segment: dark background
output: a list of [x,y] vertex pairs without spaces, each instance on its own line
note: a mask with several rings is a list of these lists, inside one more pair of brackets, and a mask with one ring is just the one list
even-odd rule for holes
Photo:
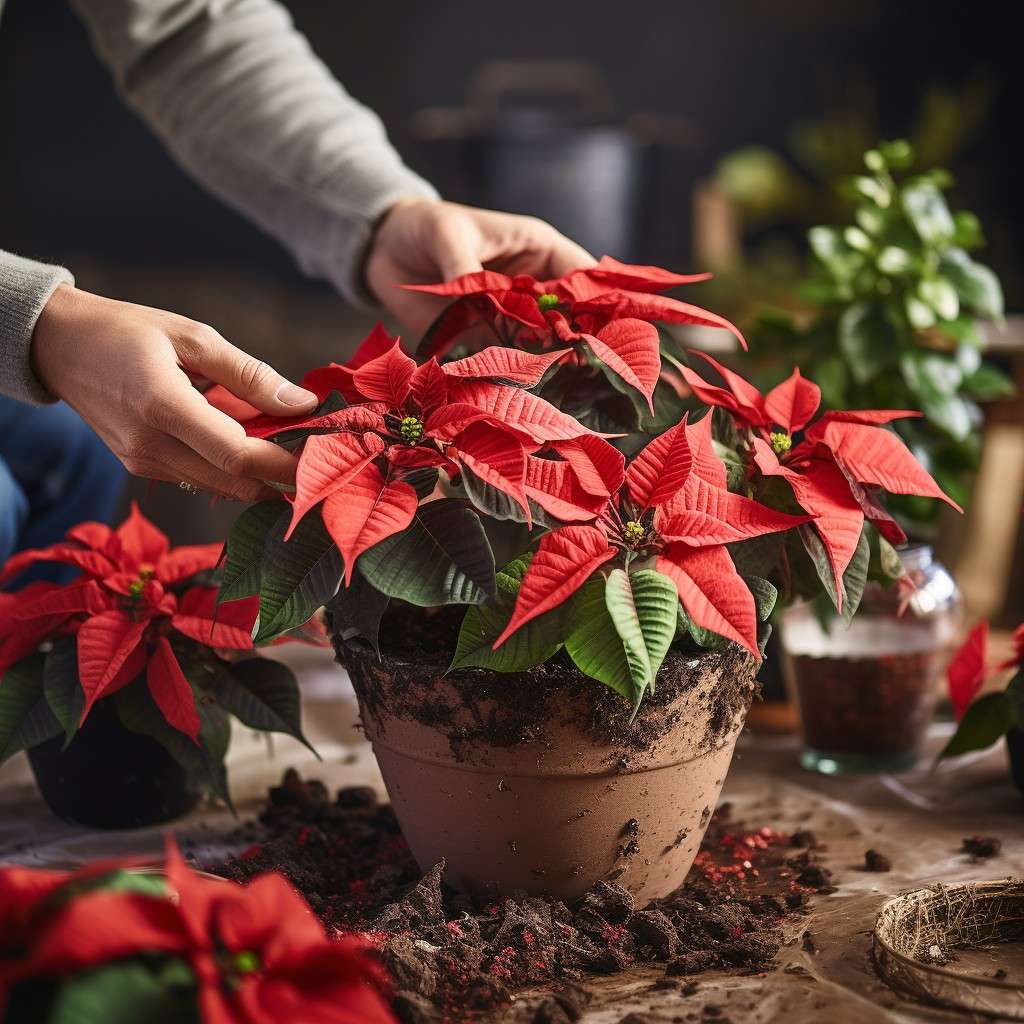
[[[663,193],[631,256],[686,264],[690,242],[687,195],[694,181],[711,172],[722,153],[753,142],[784,149],[795,123],[855,105],[887,138],[908,132],[928,86],[982,82],[990,97],[984,124],[958,155],[956,202],[979,212],[992,242],[987,257],[1006,280],[1011,306],[1021,305],[1019,227],[1023,214],[1018,175],[1020,40],[1010,28],[1006,5],[926,0],[831,2],[727,0],[715,3],[633,1],[490,4],[457,0],[431,4],[406,0],[342,3],[289,0],[295,19],[350,91],[380,113],[410,164],[429,174],[439,169],[412,136],[411,115],[424,106],[461,103],[472,68],[496,57],[570,57],[592,61],[607,77],[622,117],[637,113],[679,114],[690,122],[691,144],[674,156]],[[0,33],[0,245],[40,258],[161,269],[202,262],[298,283],[300,277],[279,247],[206,195],[180,172],[138,119],[123,107],[105,70],[91,53],[84,28],[63,0],[9,0]]]

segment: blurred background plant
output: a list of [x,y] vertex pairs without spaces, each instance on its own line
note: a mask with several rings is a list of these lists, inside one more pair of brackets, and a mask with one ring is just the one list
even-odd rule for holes
[[[1013,381],[996,366],[982,358],[983,321],[1003,322],[1003,296],[996,274],[970,254],[985,243],[977,216],[966,211],[950,212],[944,193],[953,180],[945,169],[914,171],[915,153],[908,141],[884,142],[863,154],[865,173],[844,179],[837,192],[853,205],[852,222],[838,227],[813,226],[807,235],[813,266],[799,288],[806,311],[769,310],[757,318],[750,332],[757,350],[786,353],[784,364],[797,363],[821,388],[826,407],[920,409],[923,418],[898,422],[896,428],[945,490],[960,504],[967,506],[980,457],[982,416],[978,403],[1013,394]],[[925,503],[909,497],[894,503],[906,525],[918,535],[928,535],[938,514]]]

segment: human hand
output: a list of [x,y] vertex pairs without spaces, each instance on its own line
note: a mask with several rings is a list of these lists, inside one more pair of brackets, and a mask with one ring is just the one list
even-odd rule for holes
[[33,335],[31,356],[36,376],[52,394],[66,401],[86,420],[131,473],[148,478],[188,483],[237,500],[252,501],[266,494],[265,480],[285,484],[294,482],[295,460],[288,452],[270,442],[248,438],[242,426],[209,404],[189,378],[218,382],[265,413],[291,417],[314,409],[317,397],[280,376],[271,367],[231,345],[211,327],[170,312],[113,300],[64,285],[57,288],[39,317]]
[[372,294],[405,325],[419,332],[427,328],[445,306],[445,299],[400,289],[403,284],[434,283],[486,268],[512,275],[522,272],[541,279],[560,276],[577,268],[594,265],[594,257],[547,223],[536,218],[478,209],[443,201],[416,198],[399,201],[390,209],[377,229],[366,263],[365,277]]

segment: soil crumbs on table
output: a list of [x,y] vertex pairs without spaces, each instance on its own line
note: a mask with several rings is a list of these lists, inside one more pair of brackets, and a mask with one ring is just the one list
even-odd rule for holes
[[[204,867],[241,883],[269,869],[281,871],[303,895],[330,931],[364,934],[377,948],[392,978],[394,1011],[402,1024],[452,1024],[480,1017],[535,1024],[565,1024],[579,1019],[588,1000],[581,984],[590,977],[664,963],[665,975],[657,987],[673,987],[685,998],[698,989],[690,977],[712,969],[751,975],[770,970],[782,941],[781,926],[788,917],[804,912],[811,894],[834,891],[829,871],[819,862],[820,845],[796,833],[792,837],[767,827],[753,828],[731,820],[729,804],[718,807],[686,883],[673,894],[638,911],[628,890],[613,882],[599,882],[572,907],[558,900],[521,894],[503,899],[477,899],[450,892],[443,884],[443,862],[423,875],[410,854],[390,806],[378,804],[370,788],[345,788],[332,800],[324,785],[289,770],[260,815],[259,842],[223,864]],[[501,1015],[516,994],[526,989],[532,994]]]

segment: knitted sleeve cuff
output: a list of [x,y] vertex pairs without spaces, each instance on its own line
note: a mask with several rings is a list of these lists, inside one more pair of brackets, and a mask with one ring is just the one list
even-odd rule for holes
[[37,319],[55,289],[61,284],[74,284],[74,277],[63,267],[35,261],[0,250],[0,393],[25,402],[40,404],[55,401],[36,378],[31,365],[30,352],[33,333]]

